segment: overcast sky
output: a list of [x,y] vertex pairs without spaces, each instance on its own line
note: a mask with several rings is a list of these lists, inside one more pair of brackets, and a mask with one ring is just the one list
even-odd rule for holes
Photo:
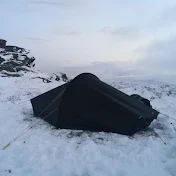
[[176,61],[175,57],[176,53],[176,0],[87,0],[0,0],[0,17],[1,21],[0,30],[0,37],[7,40],[8,44],[15,45],[30,49],[37,59],[37,63],[38,67],[46,70],[50,67],[65,66],[73,66],[87,64],[94,62],[120,61],[137,62],[141,64],[153,66],[159,66],[165,69],[176,69]]

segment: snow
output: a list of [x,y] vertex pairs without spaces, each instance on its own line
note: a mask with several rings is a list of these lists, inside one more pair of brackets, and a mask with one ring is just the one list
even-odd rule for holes
[[4,64],[6,60],[7,61],[9,61],[12,57],[13,59],[13,55],[11,54],[5,55],[1,55],[0,53],[0,57],[4,59],[5,61],[3,62]]
[[[12,52],[14,53],[12,54],[11,52],[6,52],[7,55],[0,54],[1,58],[3,58],[5,60],[4,63],[7,61],[8,63],[9,60],[13,60],[16,61],[16,59],[13,59],[13,55],[14,54],[18,54],[18,60],[22,61],[25,60],[26,57],[22,55],[24,55],[24,53],[20,54],[22,53],[18,53]],[[26,55],[27,57],[30,55]]]
[[[29,72],[22,77],[14,78],[0,77],[0,120],[1,124],[0,131],[0,147],[2,148],[14,138],[25,128],[38,123],[37,125],[13,143],[5,150],[0,150],[0,176],[6,176],[10,175],[17,176],[36,176],[40,175],[45,176],[131,176],[176,176],[176,111],[176,85],[161,82],[153,80],[140,80],[133,78],[127,78],[103,79],[108,83],[128,94],[137,93],[151,100],[152,106],[161,112],[169,116],[159,115],[157,120],[153,122],[149,128],[131,137],[122,135],[102,132],[97,133],[87,132],[79,130],[57,130],[45,122],[33,117],[32,107],[28,100],[46,91],[65,83],[61,81],[58,82],[53,80],[51,83],[45,83],[40,79],[31,79],[34,77],[47,77],[46,73]],[[162,140],[166,142],[165,146]]]

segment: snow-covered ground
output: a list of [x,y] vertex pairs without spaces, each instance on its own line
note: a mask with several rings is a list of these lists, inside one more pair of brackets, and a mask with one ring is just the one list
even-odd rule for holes
[[[97,133],[67,130],[57,130],[45,122],[33,117],[32,107],[28,100],[65,82],[54,81],[51,83],[43,83],[41,79],[31,79],[32,77],[45,76],[47,75],[34,75],[38,73],[27,73],[25,76],[17,78],[7,78],[9,77],[0,78],[0,147],[2,148],[25,128],[39,122],[36,126],[21,137],[4,150],[0,149],[0,176],[6,176],[10,175],[17,176],[104,176],[176,176],[176,89],[176,85],[173,85],[152,80],[136,80],[133,78],[125,78],[105,79],[106,82],[123,91],[129,94],[137,93],[151,100],[152,106],[161,112],[169,116],[159,115],[157,121],[154,121],[148,129],[131,137],[115,134],[101,132]],[[164,145],[163,139],[167,143]]]

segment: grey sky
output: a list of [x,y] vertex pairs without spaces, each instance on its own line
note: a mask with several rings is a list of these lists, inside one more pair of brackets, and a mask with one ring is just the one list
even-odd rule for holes
[[145,57],[141,58],[138,63],[139,64],[144,66],[147,64],[148,67],[151,68],[159,68],[161,72],[166,72],[171,73],[176,72],[176,52],[175,48],[176,44],[176,36],[170,39],[153,42],[148,48],[145,48]]
[[[94,62],[104,61],[108,62],[113,61],[132,61],[134,62],[143,60],[147,65],[149,62],[152,67],[154,63],[153,60],[158,63],[162,60],[167,62],[167,68],[174,68],[173,64],[170,65],[169,63],[175,62],[174,56],[170,50],[170,47],[174,49],[172,45],[175,43],[176,31],[176,2],[173,0],[149,0],[147,1],[135,0],[53,0],[0,0],[0,5],[1,9],[0,14],[1,21],[0,38],[6,38],[9,44],[18,45],[30,49],[37,59],[37,66],[46,70],[53,67],[52,63],[54,60],[54,67],[59,66],[84,65]],[[159,50],[162,50],[162,53],[158,54]]]

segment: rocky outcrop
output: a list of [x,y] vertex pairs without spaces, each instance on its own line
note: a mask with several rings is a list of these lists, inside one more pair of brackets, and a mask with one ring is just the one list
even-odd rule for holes
[[0,40],[0,72],[2,73],[3,71],[10,72],[9,74],[15,72],[16,74],[16,76],[19,71],[30,71],[30,68],[34,67],[36,65],[34,64],[35,58],[30,56],[30,51],[20,47],[7,45],[6,47],[6,41],[4,40]]
[[[22,76],[27,72],[36,72],[32,69],[35,65],[35,59],[34,57],[30,55],[30,50],[27,50],[23,48],[16,46],[6,45],[6,40],[0,39],[0,76],[13,77],[17,77]],[[69,80],[66,74],[62,73],[58,73],[60,74],[48,74],[48,76],[47,78],[41,77],[34,77],[40,79],[47,83],[54,81],[52,80],[59,81],[61,80],[65,82],[69,81]]]

